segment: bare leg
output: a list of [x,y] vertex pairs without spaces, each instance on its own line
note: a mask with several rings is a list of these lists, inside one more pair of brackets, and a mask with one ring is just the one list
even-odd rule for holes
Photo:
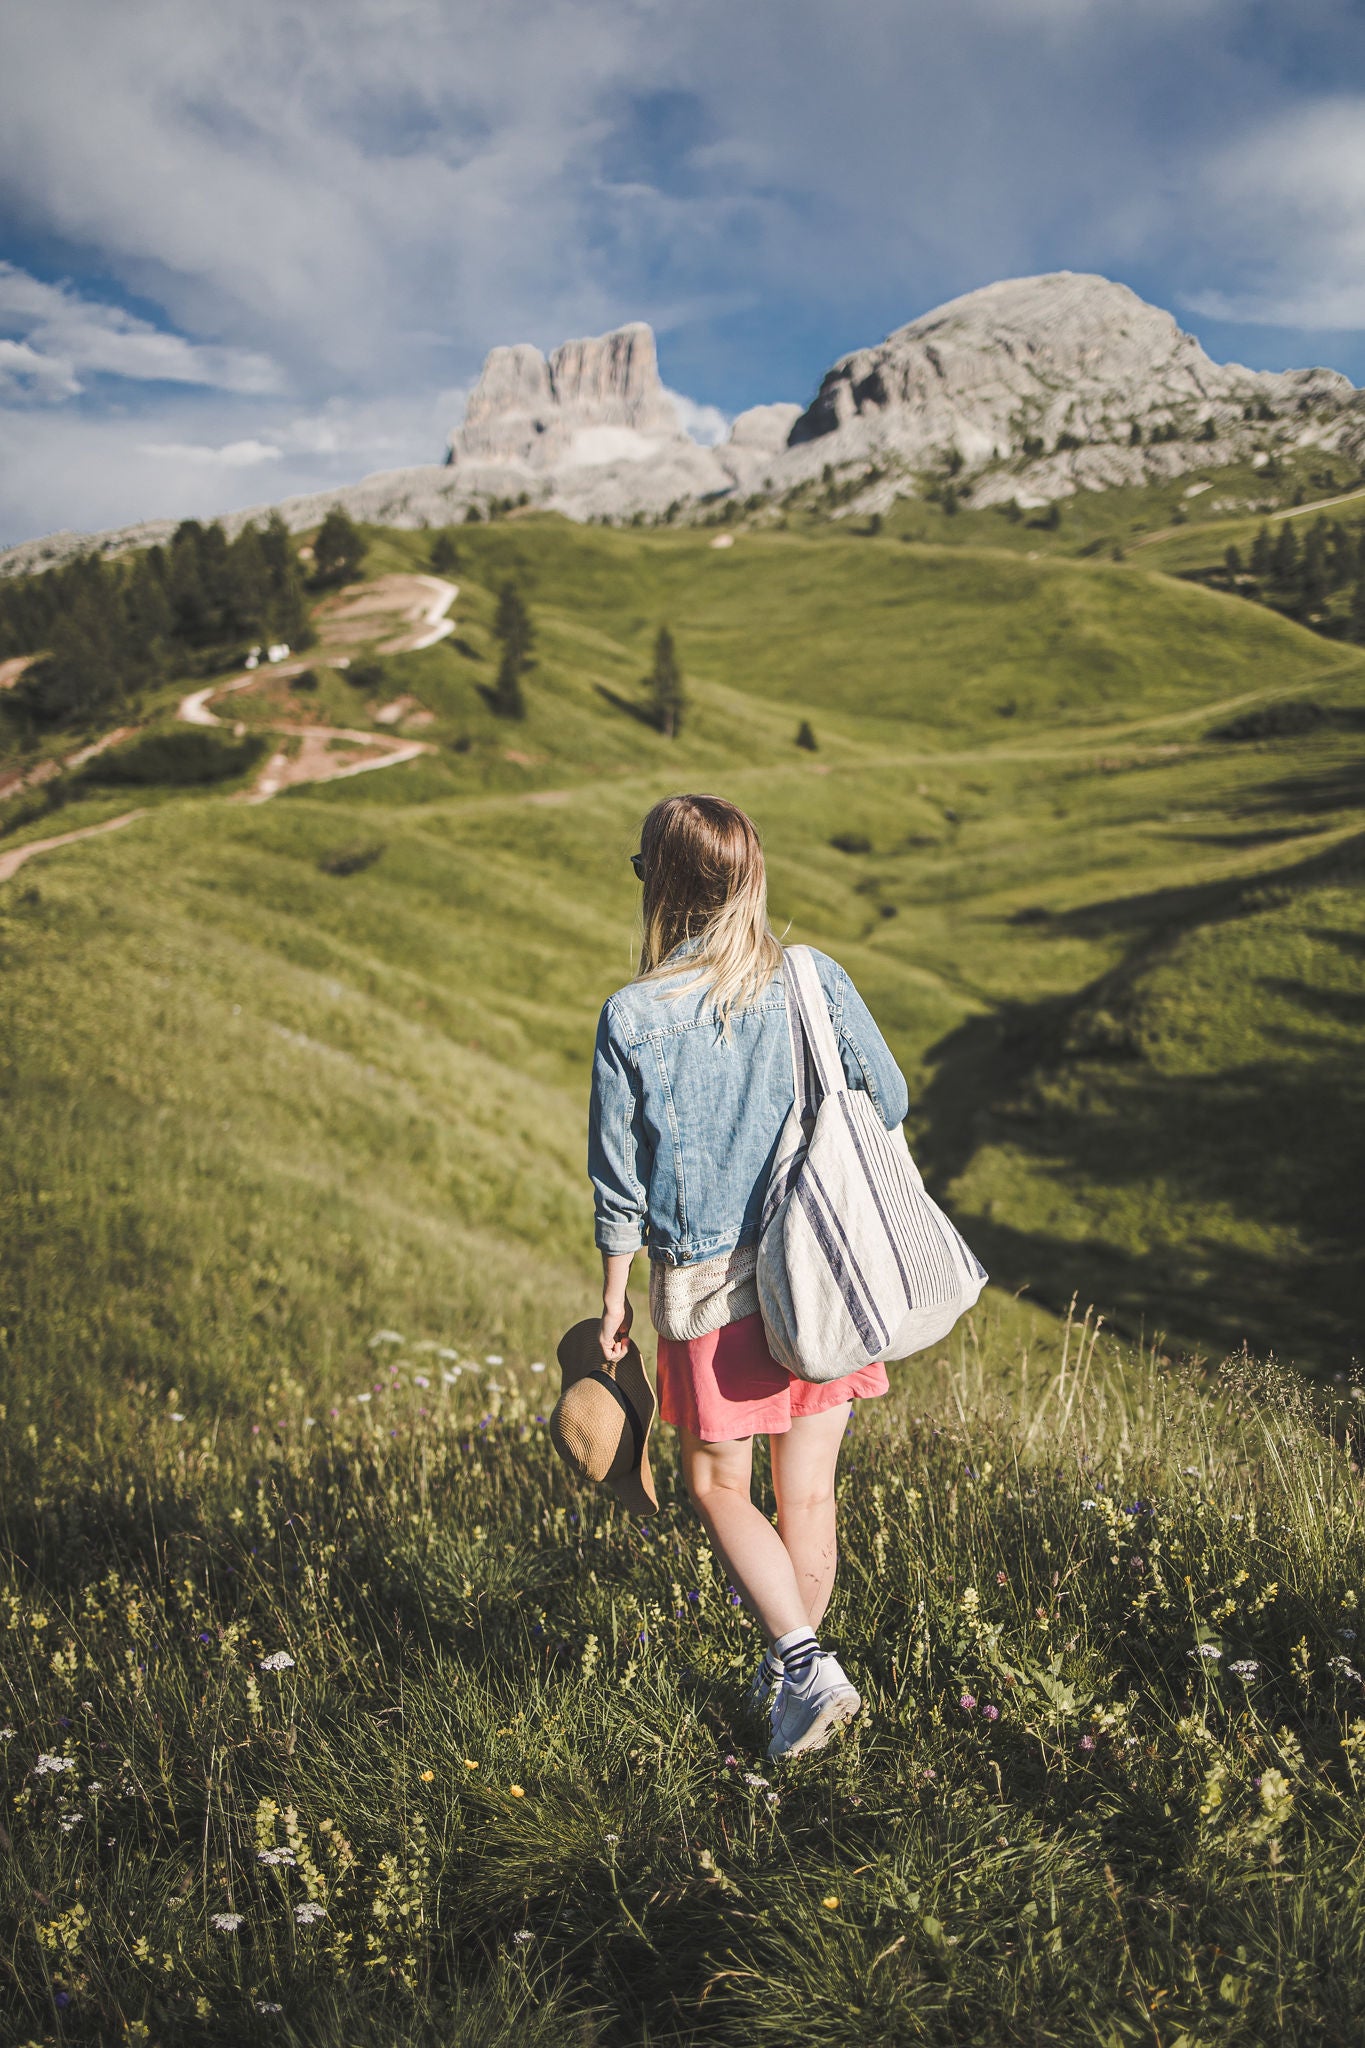
[[807,1610],[783,1539],[752,1501],[750,1493],[752,1438],[706,1444],[685,1428],[681,1430],[683,1471],[690,1495],[733,1582],[772,1641],[807,1624]]
[[832,1591],[838,1560],[834,1483],[836,1466],[852,1403],[844,1403],[818,1414],[794,1418],[789,1432],[769,1438],[773,1482],[778,1508],[777,1529],[793,1568],[806,1620],[817,1633]]

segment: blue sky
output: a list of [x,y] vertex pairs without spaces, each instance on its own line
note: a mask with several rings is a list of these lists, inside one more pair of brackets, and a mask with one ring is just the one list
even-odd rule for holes
[[439,455],[488,346],[512,340],[554,343],[640,317],[656,326],[665,381],[696,402],[701,432],[754,401],[808,398],[829,362],[954,295],[998,277],[1062,268],[1103,271],[1171,309],[1214,355],[1266,368],[1326,362],[1365,384],[1365,3],[1306,0],[743,0],[235,0],[222,10],[177,0],[10,0],[0,23],[0,544],[45,532],[249,505]]

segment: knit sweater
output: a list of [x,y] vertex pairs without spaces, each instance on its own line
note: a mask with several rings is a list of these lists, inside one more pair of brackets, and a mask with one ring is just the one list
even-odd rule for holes
[[709,1259],[678,1265],[651,1259],[649,1299],[651,1319],[659,1336],[671,1341],[684,1342],[710,1333],[759,1310],[756,1276],[757,1245],[751,1243]]

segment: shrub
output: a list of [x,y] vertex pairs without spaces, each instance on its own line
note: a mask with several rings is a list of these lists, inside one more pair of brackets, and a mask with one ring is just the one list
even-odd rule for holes
[[289,686],[292,691],[305,693],[316,692],[319,686],[319,678],[315,669],[309,668],[300,672],[289,679]]
[[855,833],[840,833],[832,836],[829,843],[835,849],[850,855],[865,855],[872,851],[871,840],[864,835]]
[[355,663],[343,672],[349,684],[357,690],[369,693],[378,693],[386,687],[387,673],[385,665],[376,659]]
[[818,750],[818,742],[812,726],[809,720],[802,719],[795,737],[795,745],[805,750],[814,752]]
[[363,871],[376,863],[386,850],[383,842],[358,842],[321,853],[316,864],[322,872],[332,876],[343,877]]
[[149,734],[127,747],[115,749],[90,761],[81,772],[82,781],[101,784],[190,786],[230,780],[247,772],[265,754],[266,741],[251,733],[231,742],[206,729],[187,729]]
[[1297,736],[1314,730],[1324,722],[1327,715],[1322,706],[1311,700],[1288,700],[1263,706],[1243,714],[1212,731],[1209,737],[1220,740],[1241,741]]

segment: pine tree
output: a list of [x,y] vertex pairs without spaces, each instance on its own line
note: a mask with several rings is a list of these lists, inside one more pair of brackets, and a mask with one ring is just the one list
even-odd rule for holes
[[1319,518],[1310,529],[1306,539],[1299,575],[1299,596],[1301,608],[1306,612],[1317,612],[1325,602],[1328,586],[1326,559],[1327,553],[1327,531],[1325,519]]
[[1365,645],[1365,568],[1361,568],[1353,589],[1350,616],[1350,637],[1358,644]]
[[326,516],[314,542],[314,579],[321,585],[340,584],[351,580],[358,574],[368,546],[364,536],[355,524],[340,507],[334,507]]
[[818,742],[811,723],[803,719],[800,724],[795,739],[795,744],[800,748],[810,751],[818,751]]
[[1257,534],[1251,550],[1250,561],[1251,572],[1262,584],[1269,579],[1272,567],[1274,546],[1268,523],[1263,523]]
[[533,631],[527,609],[516,586],[509,582],[501,589],[493,632],[503,648],[497,678],[491,697],[491,707],[498,716],[514,719],[525,717],[526,708],[521,678],[529,663],[533,639]]
[[1286,590],[1292,587],[1295,581],[1298,567],[1298,545],[1292,522],[1287,519],[1281,522],[1273,547],[1270,568],[1271,579],[1281,588]]
[[287,528],[278,513],[273,513],[260,534],[260,542],[269,575],[270,593],[266,628],[275,638],[296,650],[311,644],[315,636],[309,620],[301,569]]
[[225,576],[225,625],[228,631],[244,637],[259,635],[265,630],[271,603],[271,576],[260,534],[254,527],[246,527],[228,549]]
[[448,528],[440,528],[431,541],[429,553],[429,564],[432,571],[438,574],[453,572],[459,565],[458,548]]
[[650,707],[659,731],[673,739],[680,731],[688,700],[672,637],[667,627],[660,627],[656,638],[653,666],[649,682]]
[[1229,545],[1225,553],[1225,570],[1229,584],[1235,584],[1244,571],[1240,552],[1235,545]]

